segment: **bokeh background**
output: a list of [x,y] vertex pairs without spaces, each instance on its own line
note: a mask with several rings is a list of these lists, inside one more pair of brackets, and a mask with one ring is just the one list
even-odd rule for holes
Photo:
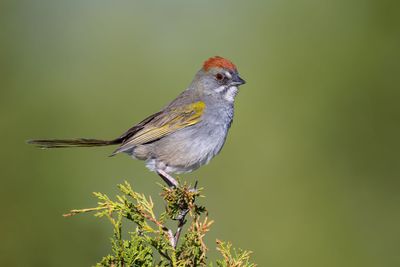
[[276,267],[285,266],[400,266],[400,141],[400,27],[399,4],[395,1],[304,0],[228,1],[77,1],[0,1],[0,94],[1,178],[0,261],[2,266],[91,266],[108,252],[111,229],[106,220],[98,220],[89,215],[65,219],[60,215],[72,208],[92,207],[96,203],[90,192],[97,191],[116,194],[115,184],[129,180],[136,189],[159,200],[159,178],[145,169],[143,162],[135,161],[126,156],[107,157],[114,148],[39,150],[24,143],[28,138],[116,137],[135,123],[165,105],[187,86],[204,60],[211,56],[220,55],[233,60],[248,83],[242,88],[236,102],[236,116],[224,151],[207,166],[183,178],[192,182],[198,178],[206,196],[202,201],[215,223],[207,239],[213,260],[217,255],[214,250],[216,238],[233,242],[234,246],[254,251],[253,259],[260,266]]

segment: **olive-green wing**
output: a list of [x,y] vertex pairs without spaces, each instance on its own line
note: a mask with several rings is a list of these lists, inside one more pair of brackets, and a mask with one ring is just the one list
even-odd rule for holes
[[128,150],[138,145],[152,142],[179,130],[192,125],[196,124],[201,121],[201,117],[203,114],[206,106],[204,102],[200,101],[185,106],[168,108],[164,111],[149,117],[149,119],[144,120],[140,128],[135,131],[130,137],[123,141],[122,145],[113,153],[113,155]]

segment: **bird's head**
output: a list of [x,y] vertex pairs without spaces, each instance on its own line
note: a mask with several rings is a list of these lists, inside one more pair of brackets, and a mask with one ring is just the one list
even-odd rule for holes
[[236,67],[230,60],[217,56],[210,58],[204,62],[202,69],[198,72],[192,84],[198,89],[202,90],[204,94],[218,96],[222,97],[231,102],[233,102],[235,96],[236,96],[239,86],[245,84],[245,81],[240,77]]

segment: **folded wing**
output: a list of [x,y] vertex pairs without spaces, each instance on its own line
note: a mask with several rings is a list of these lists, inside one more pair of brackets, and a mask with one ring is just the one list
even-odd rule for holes
[[137,125],[133,127],[120,137],[124,139],[123,143],[118,149],[114,151],[112,155],[129,150],[138,145],[150,143],[170,134],[182,129],[198,123],[200,122],[206,106],[204,102],[199,101],[180,107],[174,107],[168,108],[162,112],[157,113],[147,118]]

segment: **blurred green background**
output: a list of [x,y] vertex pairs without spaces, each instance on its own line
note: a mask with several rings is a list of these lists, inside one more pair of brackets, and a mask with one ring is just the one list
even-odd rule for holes
[[241,90],[236,102],[236,116],[224,150],[211,164],[183,178],[192,182],[198,177],[206,198],[202,200],[215,223],[207,239],[212,259],[216,257],[214,242],[216,238],[233,241],[234,246],[254,251],[254,261],[260,266],[400,266],[400,141],[400,21],[398,1],[318,1],[314,0],[228,1],[9,1],[1,0],[0,5],[0,64],[1,182],[0,259],[2,266],[90,266],[108,252],[111,229],[106,221],[87,216],[65,219],[60,215],[72,208],[91,207],[96,203],[90,192],[99,191],[114,195],[116,184],[128,179],[138,190],[159,200],[159,178],[145,169],[143,162],[135,161],[124,155],[108,158],[113,148],[50,150],[38,150],[24,143],[28,138],[80,137],[113,138],[170,101],[189,84],[194,74],[209,56],[220,55],[231,59],[248,82]]

